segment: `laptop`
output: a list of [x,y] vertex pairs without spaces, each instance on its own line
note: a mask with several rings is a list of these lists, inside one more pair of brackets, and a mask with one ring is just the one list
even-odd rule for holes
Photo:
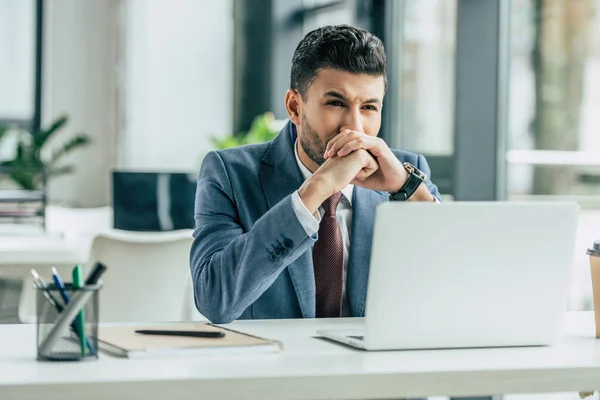
[[149,172],[127,171],[112,171],[113,204],[113,225],[115,229],[131,231],[168,231],[194,228],[194,208],[196,185],[195,175],[182,172]]
[[553,202],[450,202],[442,204],[389,202],[379,205],[376,214],[364,322],[359,331],[322,330],[317,333],[326,338],[365,350],[399,350],[531,346],[551,345],[561,338],[572,271],[579,206],[573,203]]

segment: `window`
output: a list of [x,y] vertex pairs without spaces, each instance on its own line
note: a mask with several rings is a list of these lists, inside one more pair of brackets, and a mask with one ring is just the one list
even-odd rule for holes
[[[600,138],[597,131],[600,124],[600,115],[597,111],[600,107],[600,43],[591,39],[600,35],[600,8],[597,0],[564,1],[513,0],[512,8],[511,71],[509,136],[509,194],[515,197],[532,195],[545,196],[569,195],[574,196],[600,196],[600,156]],[[596,201],[600,206],[600,197]]]
[[36,29],[35,24],[36,6],[34,0],[25,0],[21,1],[0,1],[0,65],[0,123],[4,122],[29,121],[34,117],[35,60],[35,37]]
[[561,199],[576,200],[582,205],[582,209],[576,246],[575,269],[571,305],[575,309],[591,309],[591,291],[588,259],[584,250],[600,237],[600,137],[600,118],[600,43],[593,39],[600,36],[600,3],[596,0],[561,0],[555,1],[533,0],[511,0],[511,74],[510,78],[507,168],[508,199]]
[[341,2],[337,2],[330,0],[302,0],[301,2],[303,8],[308,9],[319,7],[325,7],[304,19],[302,26],[302,36],[313,30],[326,25],[351,24],[354,22],[354,12],[353,7],[354,5],[352,1]]
[[[401,127],[392,131],[396,133],[392,138],[393,146],[419,153],[430,155],[449,155],[453,154],[454,122],[454,94],[456,27],[456,0],[405,0],[400,63],[401,67],[401,79],[396,83],[399,85],[401,118],[399,122]],[[388,49],[388,54],[396,49]]]
[[388,59],[388,70],[389,86],[384,103],[383,116],[383,135],[391,147],[405,150],[425,155],[433,172],[435,182],[445,199],[452,199],[454,184],[455,95],[457,0],[404,0],[387,2],[384,34]]

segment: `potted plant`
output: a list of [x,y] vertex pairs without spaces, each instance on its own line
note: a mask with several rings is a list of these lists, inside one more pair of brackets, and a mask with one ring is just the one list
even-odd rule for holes
[[75,169],[72,165],[58,165],[59,161],[67,154],[78,148],[88,145],[91,141],[86,135],[78,134],[70,138],[60,146],[51,151],[47,149],[47,145],[51,138],[55,136],[58,131],[65,126],[68,121],[68,117],[64,115],[55,119],[48,128],[37,131],[31,131],[10,127],[0,127],[0,149],[5,145],[6,138],[12,135],[14,146],[12,159],[1,161],[0,166],[7,171],[11,178],[18,187],[27,190],[37,190],[42,188],[46,179],[70,173]]
[[279,131],[273,127],[275,124],[275,118],[273,113],[268,112],[256,117],[253,122],[249,131],[221,138],[213,137],[211,140],[214,146],[217,150],[235,147],[248,144],[260,143],[272,140],[277,135]]

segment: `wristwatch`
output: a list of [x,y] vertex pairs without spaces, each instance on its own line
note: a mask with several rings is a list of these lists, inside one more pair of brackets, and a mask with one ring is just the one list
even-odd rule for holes
[[390,201],[407,201],[414,193],[420,185],[422,183],[428,180],[427,175],[408,162],[404,162],[403,165],[409,175],[408,179],[402,187],[398,191],[394,193],[390,193],[389,198]]

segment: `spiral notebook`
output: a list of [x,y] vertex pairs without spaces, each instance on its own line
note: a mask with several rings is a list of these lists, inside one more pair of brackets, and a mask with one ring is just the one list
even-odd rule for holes
[[[114,326],[110,327],[100,326],[98,334],[98,343],[100,350],[115,356],[131,358],[158,357],[223,355],[269,353],[275,353],[281,350],[283,345],[279,342],[251,335],[208,323],[178,323],[173,324],[142,326]],[[138,334],[134,331],[143,329],[164,330],[183,330],[222,331],[226,335],[221,338],[203,338]]]

